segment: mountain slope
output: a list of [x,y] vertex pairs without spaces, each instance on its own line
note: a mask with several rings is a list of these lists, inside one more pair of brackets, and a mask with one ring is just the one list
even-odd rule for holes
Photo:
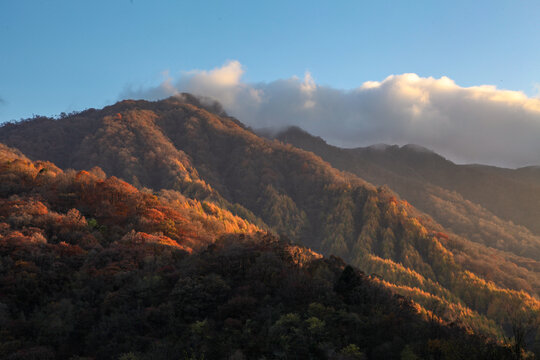
[[[320,138],[315,137],[300,129],[292,127],[278,134],[275,138],[315,153],[339,169],[350,171],[375,184],[388,184],[393,188],[400,185],[402,191],[396,190],[405,197],[405,192],[412,198],[418,190],[414,186],[435,187],[437,192],[447,191],[453,200],[467,199],[480,206],[497,217],[526,227],[536,235],[540,235],[540,172],[537,167],[528,167],[514,170],[480,165],[457,165],[430,151],[415,145],[397,146],[382,145],[351,149],[341,149],[327,144]],[[417,200],[419,208],[421,202]]]
[[[52,163],[40,161],[34,162],[0,143],[0,177],[1,215],[6,218],[8,226],[2,230],[9,231],[11,225],[23,230],[9,233],[13,236],[30,241],[64,243],[68,246],[72,240],[83,237],[84,241],[78,240],[78,246],[86,242],[88,249],[105,245],[103,241],[148,242],[168,245],[189,252],[208,245],[218,236],[230,233],[254,233],[262,230],[258,227],[233,214],[210,203],[187,198],[175,191],[167,190],[154,194],[148,191],[140,191],[131,185],[114,177],[107,178],[101,169],[95,167],[91,172],[71,170],[64,172]],[[69,232],[56,232],[55,223]],[[46,222],[45,232],[38,230]]]
[[[513,170],[481,166],[461,166],[453,164],[431,151],[410,145],[402,147],[382,145],[355,149],[343,149],[329,145],[320,138],[315,137],[298,128],[291,128],[276,135],[277,139],[315,153],[339,169],[349,171],[377,185],[386,184],[415,206],[430,215],[446,228],[471,240],[524,257],[540,260],[540,236],[533,233],[527,228],[514,224],[511,219],[517,223],[522,220],[534,230],[539,222],[535,214],[540,210],[540,180],[533,168]],[[493,213],[502,214],[503,219]],[[483,198],[490,198],[484,202]]]
[[[534,259],[528,260],[479,245],[450,234],[385,188],[377,188],[350,173],[338,171],[316,155],[282,143],[261,138],[233,119],[202,105],[192,98],[184,96],[157,102],[125,101],[101,110],[92,110],[57,120],[40,119],[4,126],[0,131],[1,140],[22,150],[35,159],[54,159],[66,167],[90,168],[101,165],[108,173],[158,190],[161,186],[178,190],[201,201],[209,201],[250,219],[260,219],[273,230],[325,254],[335,254],[371,273],[377,273],[388,287],[414,298],[425,307],[448,319],[459,321],[477,331],[495,336],[502,334],[501,325],[508,324],[507,305],[517,303],[524,313],[536,313],[540,304],[530,295],[538,292],[538,265]],[[68,132],[79,141],[66,140]]]
[[168,190],[158,196],[139,191],[123,181],[105,177],[101,170],[64,172],[49,162],[32,162],[16,151],[0,145],[0,335],[0,357],[7,359],[58,359],[88,358],[113,359],[272,358],[388,359],[404,357],[463,356],[511,358],[511,350],[429,316],[411,302],[390,292],[385,285],[364,275],[336,258],[325,259],[310,250],[287,243],[210,204],[199,203]]
[[[156,114],[152,111],[139,108],[142,102],[125,101],[99,111],[90,109],[78,114],[56,120],[39,116],[29,121],[24,121],[16,125],[6,124],[1,128],[2,138],[1,142],[18,148],[33,159],[45,159],[54,163],[63,168],[88,169],[98,166],[108,174],[116,176],[137,186],[145,186],[156,190],[165,189],[176,189],[189,196],[211,200],[256,224],[264,227],[263,223],[247,210],[238,204],[231,205],[200,178],[185,152],[174,147],[169,140],[155,125]],[[185,99],[202,107],[198,100],[190,96]],[[160,105],[166,108],[172,105],[164,103]]]

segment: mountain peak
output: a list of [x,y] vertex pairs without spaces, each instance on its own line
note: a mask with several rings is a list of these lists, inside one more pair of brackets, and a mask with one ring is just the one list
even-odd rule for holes
[[413,151],[418,153],[422,153],[437,154],[433,151],[423,146],[415,144],[407,144],[400,147],[402,148],[400,149]]

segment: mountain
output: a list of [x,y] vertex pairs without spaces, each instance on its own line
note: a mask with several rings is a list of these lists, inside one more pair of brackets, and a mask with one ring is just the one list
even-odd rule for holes
[[189,199],[170,189],[157,194],[139,190],[119,179],[105,176],[102,170],[95,168],[90,171],[62,171],[51,162],[31,161],[18,151],[0,145],[0,286],[0,357],[7,359],[161,359],[285,358],[374,359],[462,356],[512,358],[512,350],[421,312],[413,302],[395,295],[376,279],[370,278],[335,257],[328,258],[273,236],[211,204]]
[[[338,170],[316,155],[280,141],[262,138],[235,119],[228,116],[218,107],[185,94],[158,102],[136,101],[123,101],[100,110],[92,109],[56,119],[39,117],[18,123],[4,125],[0,130],[0,141],[22,151],[33,160],[49,160],[63,168],[90,169],[99,166],[108,174],[132,183],[143,193],[174,191],[193,201],[214,206],[235,219],[240,219],[262,230],[270,230],[325,255],[337,255],[375,277],[384,288],[409,297],[422,306],[422,310],[491,337],[511,336],[510,331],[514,317],[508,309],[514,309],[527,318],[534,318],[540,307],[537,297],[540,288],[539,263],[535,258],[490,247],[449,231],[399,197],[387,187],[377,187],[354,174]],[[192,247],[193,241],[179,245]],[[534,171],[527,177],[534,179]]]
[[471,240],[524,257],[540,260],[540,171],[535,167],[523,168],[514,170],[480,165],[457,165],[429,150],[415,145],[393,146],[383,144],[362,148],[344,149],[327,144],[323,139],[313,136],[298,128],[292,127],[277,134],[275,138],[298,147],[315,153],[338,169],[351,172],[376,185],[387,185],[398,193],[401,197],[432,217],[446,228]]

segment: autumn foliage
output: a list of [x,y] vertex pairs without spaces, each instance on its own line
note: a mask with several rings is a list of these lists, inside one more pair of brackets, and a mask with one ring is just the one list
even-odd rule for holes
[[[77,245],[85,252],[115,246],[156,248],[196,254],[224,234],[254,234],[262,230],[305,245],[322,254],[338,256],[376,278],[382,287],[415,300],[420,312],[427,317],[502,341],[512,338],[506,303],[518,303],[521,314],[534,318],[540,309],[537,298],[540,287],[538,262],[517,252],[511,254],[504,251],[513,246],[515,230],[497,247],[454,234],[417,210],[385,186],[374,186],[355,175],[337,170],[318,156],[277,140],[264,139],[213,105],[206,105],[194,97],[183,95],[156,102],[124,101],[100,110],[91,109],[59,119],[37,118],[0,128],[0,140],[23,151],[31,158],[49,160],[63,168],[87,169],[62,171],[49,162],[32,162],[20,155],[5,155],[0,190],[8,214],[17,206],[47,210],[47,215],[33,209],[19,220],[5,221],[6,231],[20,237],[43,237],[47,243]],[[302,318],[293,316],[282,320],[286,325]],[[104,270],[114,273],[117,266],[128,266],[129,261]],[[534,248],[532,239],[523,249]],[[534,338],[532,334],[527,340],[533,345]],[[440,202],[438,209],[451,202]],[[432,348],[443,346],[433,341]],[[227,324],[240,326],[231,319]],[[54,223],[51,218],[64,219]]]

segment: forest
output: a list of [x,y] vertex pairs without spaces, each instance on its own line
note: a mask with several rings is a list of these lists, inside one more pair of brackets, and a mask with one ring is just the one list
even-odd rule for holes
[[348,171],[376,185],[386,185],[417,208],[429,215],[446,228],[459,235],[498,249],[536,260],[540,259],[540,228],[537,220],[540,216],[540,173],[536,167],[510,169],[478,165],[458,165],[427,149],[411,145],[400,146],[380,145],[363,148],[345,149],[327,144],[323,139],[314,136],[296,127],[291,127],[276,134],[264,134],[268,137],[274,138],[318,155],[337,169]]
[[[315,154],[274,139],[263,138],[213,104],[202,104],[197,98],[187,95],[156,102],[124,101],[100,110],[92,109],[54,119],[38,117],[0,127],[0,141],[19,150],[2,147],[2,179],[0,187],[3,255],[3,283],[13,290],[0,300],[10,324],[24,323],[32,332],[9,330],[11,340],[3,342],[4,355],[22,356],[29,346],[53,357],[86,356],[101,358],[111,349],[96,353],[100,339],[117,339],[115,356],[160,358],[159,351],[185,354],[185,358],[261,357],[278,358],[328,358],[495,358],[531,356],[539,350],[536,343],[540,303],[537,299],[540,284],[538,260],[526,249],[537,241],[533,234],[522,250],[508,251],[515,243],[503,239],[495,246],[474,236],[478,231],[458,231],[440,224],[436,218],[419,210],[387,186],[373,185],[357,175],[339,170]],[[62,340],[52,347],[37,333],[50,303],[61,303],[76,312],[86,303],[97,312],[89,315],[88,327],[75,336],[66,324],[65,341],[88,344],[86,350],[61,349]],[[208,291],[217,303],[210,306],[194,295],[185,294],[187,313],[178,316],[173,293],[175,286],[183,291]],[[269,273],[245,275],[259,270],[256,259],[277,256],[281,259]],[[369,287],[352,296],[339,283],[349,275]],[[239,318],[225,322],[234,311],[220,310],[237,296],[242,297],[235,309],[253,309]],[[325,328],[357,335],[344,343],[329,332],[310,334],[310,326]],[[140,327],[128,322],[142,317],[148,307],[156,309],[159,326],[142,320]],[[111,334],[115,328],[138,332],[133,338],[150,336],[146,342]],[[30,289],[44,292],[36,295],[28,289],[16,290],[17,276],[24,276]],[[85,288],[92,277],[106,277],[92,292]],[[234,343],[211,354],[221,336]],[[256,345],[245,347],[237,340],[252,334]],[[85,338],[90,332],[101,329],[103,338]],[[211,291],[216,286],[229,296],[221,298]],[[336,320],[342,313],[359,320]],[[124,319],[115,318],[127,311],[137,311]],[[179,345],[179,339],[193,339],[194,343]],[[228,258],[217,266],[215,256]],[[187,318],[177,330],[178,317]],[[168,336],[153,334],[161,328]],[[248,256],[247,264],[235,257]],[[250,282],[266,285],[261,290]],[[230,325],[230,332],[221,332]]]
[[393,293],[381,283],[335,257],[327,258],[263,231],[214,206],[206,207],[179,199],[174,204],[170,194],[161,197],[139,191],[118,179],[105,177],[98,168],[92,172],[64,172],[48,162],[32,162],[4,146],[0,151],[1,202],[0,209],[1,320],[0,357],[8,359],[200,359],[287,358],[378,359],[455,358],[462,355],[471,358],[512,358],[514,349],[468,333],[465,329],[424,316],[413,302]]

